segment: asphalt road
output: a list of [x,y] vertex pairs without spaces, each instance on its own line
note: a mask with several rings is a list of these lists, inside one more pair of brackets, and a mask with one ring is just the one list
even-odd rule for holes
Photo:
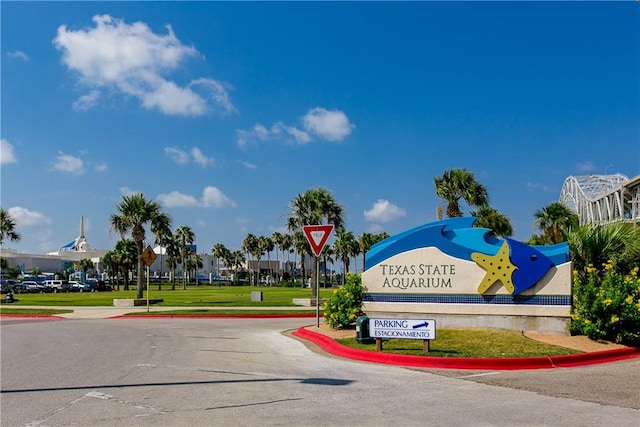
[[343,360],[320,353],[282,332],[313,323],[308,319],[132,319],[84,320],[2,320],[0,330],[1,372],[0,423],[3,427],[18,426],[365,426],[640,426],[640,360],[579,368],[514,372],[496,372],[421,370]]

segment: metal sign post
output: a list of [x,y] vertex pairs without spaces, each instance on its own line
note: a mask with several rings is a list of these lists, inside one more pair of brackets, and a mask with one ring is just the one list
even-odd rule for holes
[[316,319],[317,327],[320,327],[319,316],[320,301],[319,280],[319,271],[320,255],[329,237],[335,226],[331,224],[326,225],[311,225],[303,226],[303,231],[316,257],[316,296],[315,294],[316,302]]
[[320,325],[320,319],[319,321],[320,315],[319,316],[320,311],[320,301],[319,280],[319,258],[320,257],[316,256],[316,326],[319,327]]
[[149,290],[150,284],[150,268],[148,265],[146,268],[147,277],[146,284],[146,294],[147,312],[151,311],[150,310]]
[[142,254],[142,258],[147,268],[146,269],[147,277],[146,284],[146,288],[147,312],[149,312],[149,307],[150,303],[149,299],[150,277],[150,266],[153,264],[157,257],[152,247],[149,244],[145,249]]

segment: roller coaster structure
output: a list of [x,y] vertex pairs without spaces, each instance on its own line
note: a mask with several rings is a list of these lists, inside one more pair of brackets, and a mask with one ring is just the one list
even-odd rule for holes
[[559,201],[578,215],[580,224],[604,224],[619,221],[624,221],[636,223],[640,223],[640,175],[630,179],[626,176],[621,174],[601,175],[569,176],[565,181],[562,188]]

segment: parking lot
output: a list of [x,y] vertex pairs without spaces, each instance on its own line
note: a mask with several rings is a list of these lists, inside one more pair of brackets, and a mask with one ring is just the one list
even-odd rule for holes
[[309,319],[154,319],[4,320],[1,327],[2,368],[1,421],[2,426],[37,425],[70,425],[115,426],[146,425],[188,426],[305,425],[344,426],[374,425],[533,426],[547,425],[578,426],[637,426],[640,418],[640,399],[637,385],[640,380],[640,364],[638,360],[575,369],[514,372],[481,372],[407,369],[402,367],[355,362],[328,356],[282,332],[310,323]]

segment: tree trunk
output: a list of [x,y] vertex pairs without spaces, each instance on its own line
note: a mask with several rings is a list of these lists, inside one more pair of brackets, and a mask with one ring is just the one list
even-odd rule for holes
[[137,290],[136,295],[137,293],[136,299],[143,299],[143,291],[144,265],[142,257],[143,247],[142,241],[138,241],[136,242],[138,257],[137,256],[138,261],[137,282]]
[[158,291],[161,291],[162,283],[162,246],[160,246],[160,271],[159,278]]
[[318,294],[319,281],[318,279],[319,257],[313,256],[313,269],[310,273],[310,285],[312,296],[312,298],[315,298]]

